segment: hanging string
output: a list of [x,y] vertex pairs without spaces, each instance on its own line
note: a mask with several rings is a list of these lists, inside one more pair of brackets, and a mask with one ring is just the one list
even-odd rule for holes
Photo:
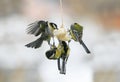
[[62,26],[60,26],[64,28],[63,19],[63,7],[62,0],[60,0],[60,4],[61,16]]

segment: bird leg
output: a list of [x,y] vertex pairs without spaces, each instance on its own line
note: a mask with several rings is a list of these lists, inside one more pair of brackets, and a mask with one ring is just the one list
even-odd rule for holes
[[48,43],[48,44],[50,47],[52,49],[54,45],[51,44],[49,40]]
[[70,39],[68,42],[68,47],[71,41]]
[[53,44],[55,47],[55,40],[53,36]]
[[49,43],[48,44],[52,50],[53,45]]

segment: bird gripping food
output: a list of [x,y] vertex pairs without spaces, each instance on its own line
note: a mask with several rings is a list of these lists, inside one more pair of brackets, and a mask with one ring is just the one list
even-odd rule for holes
[[87,47],[82,40],[83,32],[83,27],[77,23],[73,23],[75,24],[72,24],[69,31],[71,36],[73,40],[80,43],[88,54],[90,54],[91,53],[89,49]]
[[[25,46],[32,48],[36,48],[34,49],[40,48],[43,43],[43,41],[47,41],[49,46],[50,46],[50,49],[46,51],[46,53],[45,54],[48,59],[53,60],[57,60],[58,68],[58,69],[60,72],[60,74],[66,74],[66,66],[67,62],[70,52],[70,48],[68,44],[67,45],[67,41],[69,42],[72,38],[75,42],[79,42],[83,47],[88,54],[90,54],[90,51],[86,46],[82,40],[83,32],[83,27],[77,23],[72,24],[70,27],[69,31],[66,31],[66,29],[62,27],[59,28],[58,29],[56,24],[51,22],[40,20],[41,21],[37,21],[28,25],[30,26],[27,29],[27,33],[33,35],[37,37],[39,36],[40,37],[36,40],[26,45]],[[58,40],[58,46],[55,45],[54,37],[55,39],[55,36]],[[53,40],[53,44],[49,43],[51,42],[51,37]]]
[[26,45],[27,47],[36,48],[34,49],[41,47],[41,46],[43,42],[43,41],[47,41],[49,45],[51,45],[50,42],[51,38],[55,39],[54,38],[53,31],[56,29],[58,29],[56,24],[55,23],[51,23],[50,21],[50,23],[42,20],[38,21],[35,22],[30,24],[27,30],[27,33],[30,34],[37,36],[41,35],[40,36],[37,40],[36,40]]

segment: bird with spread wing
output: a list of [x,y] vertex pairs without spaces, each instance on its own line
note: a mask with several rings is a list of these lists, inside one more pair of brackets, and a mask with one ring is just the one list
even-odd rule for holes
[[49,45],[51,45],[50,42],[50,41],[52,37],[54,41],[54,37],[53,32],[55,29],[58,29],[56,24],[54,23],[48,22],[41,20],[39,21],[37,21],[28,25],[29,27],[27,29],[27,33],[30,34],[37,36],[38,36],[40,37],[36,40],[32,42],[25,45],[25,46],[33,48],[36,48],[34,49],[41,47],[41,46],[43,42],[43,41],[47,41]]
[[[66,30],[63,26],[63,24],[59,29],[56,24],[51,22],[40,20],[41,21],[37,21],[32,23],[28,25],[29,27],[27,29],[27,33],[33,35],[37,37],[38,36],[40,37],[36,40],[32,42],[25,45],[26,46],[29,48],[33,48],[37,49],[37,48],[41,47],[41,46],[43,43],[43,41],[47,41],[49,46],[50,46],[50,49],[46,51],[46,53],[45,54],[48,59],[53,60],[57,60],[58,68],[58,69],[60,72],[60,74],[66,74],[66,66],[68,58],[70,53],[70,49],[69,44],[72,38],[75,42],[79,42],[83,47],[88,54],[92,53],[90,51],[85,44],[82,39],[83,33],[83,27],[77,23],[75,23],[71,25],[69,30],[67,32]],[[58,40],[58,46],[55,45],[55,41],[54,40],[55,36]],[[53,41],[53,44],[50,43],[52,37]],[[67,43],[68,41],[68,45]],[[62,59],[62,63],[61,61]]]

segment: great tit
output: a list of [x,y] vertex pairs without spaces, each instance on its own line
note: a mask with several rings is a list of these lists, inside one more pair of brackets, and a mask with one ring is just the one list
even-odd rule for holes
[[[61,56],[58,60],[58,66],[60,67],[58,67],[60,71],[61,74],[66,74],[66,66],[68,58],[70,53],[70,49],[68,44],[64,41],[61,41],[60,44],[63,48],[61,55]],[[59,66],[61,66],[60,63],[60,59],[62,59],[62,67]]]
[[[54,46],[49,50],[46,52],[46,57],[51,60],[57,60],[58,66],[58,70],[59,70],[61,74],[66,74],[66,64],[70,53],[70,49],[66,42],[64,41],[60,41],[59,45],[57,46],[59,47]],[[62,65],[61,63],[60,59],[61,61],[62,59]]]
[[47,41],[50,46],[50,42],[51,38],[54,38],[53,31],[56,29],[58,29],[56,24],[54,23],[52,23],[47,21],[39,20],[41,21],[37,21],[28,25],[30,26],[27,28],[27,33],[30,34],[37,36],[41,35],[38,39],[26,45],[25,46],[33,48],[36,48],[34,49],[41,47],[41,46],[43,42],[43,41]]
[[80,43],[88,54],[92,53],[90,51],[84,43],[82,39],[83,33],[83,27],[77,23],[75,23],[71,25],[70,30],[71,31],[69,31],[71,36],[73,40]]

